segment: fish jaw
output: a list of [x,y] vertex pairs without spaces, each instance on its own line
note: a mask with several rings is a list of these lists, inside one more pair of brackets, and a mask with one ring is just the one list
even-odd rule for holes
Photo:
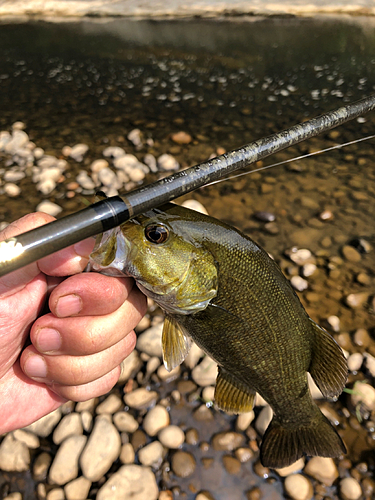
[[90,256],[88,265],[86,270],[98,272],[105,275],[115,277],[120,277],[129,276],[126,270],[132,253],[131,246],[122,233],[120,227],[116,227],[98,236],[93,251]]

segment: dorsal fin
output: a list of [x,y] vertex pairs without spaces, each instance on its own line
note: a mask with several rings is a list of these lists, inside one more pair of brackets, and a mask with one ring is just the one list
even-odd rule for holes
[[309,371],[317,386],[325,397],[337,397],[342,391],[346,383],[348,370],[346,359],[341,349],[331,335],[309,318],[313,331],[313,339],[312,358]]
[[220,367],[216,382],[214,398],[215,402],[219,409],[235,413],[242,413],[249,412],[253,409],[256,392],[252,389],[246,386],[239,381],[235,379],[227,372]]
[[168,371],[172,370],[183,362],[189,351],[192,342],[190,337],[183,330],[174,318],[170,316],[166,316],[164,322],[162,337],[162,345],[163,359],[165,367]]

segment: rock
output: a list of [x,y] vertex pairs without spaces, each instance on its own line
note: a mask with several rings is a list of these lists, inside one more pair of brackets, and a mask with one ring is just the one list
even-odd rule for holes
[[340,330],[340,320],[337,316],[333,315],[332,315],[327,318],[327,322],[330,328],[333,332],[339,332]]
[[93,173],[97,173],[104,168],[108,168],[109,166],[108,161],[107,161],[103,159],[96,159],[98,160],[94,160],[90,166],[90,168]]
[[205,355],[204,354],[203,350],[199,347],[193,341],[188,354],[184,361],[185,365],[192,370],[197,364],[200,358],[201,358]]
[[215,384],[217,376],[217,365],[209,356],[205,356],[201,363],[193,369],[191,374],[194,382],[203,387]]
[[356,293],[353,293],[348,295],[345,300],[346,303],[350,308],[355,309],[363,306],[367,301],[369,297],[369,293],[367,292],[360,292]]
[[19,492],[15,492],[11,493],[5,497],[3,497],[3,500],[23,500],[22,494]]
[[304,248],[300,249],[293,247],[293,248],[285,252],[288,257],[295,263],[300,266],[305,265],[303,264],[309,263],[313,260],[315,260],[310,250]]
[[297,472],[299,472],[304,468],[305,464],[305,458],[301,458],[289,466],[283,468],[279,468],[275,469],[278,474],[282,477],[286,477]]
[[59,407],[58,409],[52,412],[33,423],[26,427],[24,429],[34,433],[40,437],[47,437],[52,432],[56,425],[60,421],[61,415],[61,411]]
[[190,453],[183,451],[177,451],[172,457],[171,466],[174,473],[179,477],[185,478],[190,476],[194,473],[196,466],[196,462],[194,458]]
[[123,403],[121,399],[118,395],[114,394],[110,394],[102,403],[97,406],[96,411],[97,414],[112,414],[116,412],[122,408],[123,407]]
[[126,154],[124,149],[120,147],[116,146],[110,146],[106,148],[105,148],[102,154],[106,157],[117,158],[125,155]]
[[7,141],[3,147],[3,150],[7,153],[13,155],[23,148],[28,144],[29,140],[28,134],[21,130],[14,130],[10,139],[10,140]]
[[158,441],[154,441],[139,450],[138,454],[139,460],[142,465],[149,466],[156,468],[160,468],[159,467],[162,463],[164,450],[162,444]]
[[162,445],[170,449],[176,449],[180,447],[184,443],[185,439],[185,435],[181,428],[175,425],[169,425],[158,432],[158,437]]
[[182,131],[178,131],[180,132],[173,133],[171,136],[172,141],[180,145],[184,145],[189,144],[192,140],[192,136],[186,132]]
[[179,168],[179,164],[175,158],[172,155],[168,154],[162,154],[157,160],[157,164],[159,169],[165,171],[169,171],[178,170]]
[[271,421],[273,416],[273,412],[270,406],[268,405],[261,410],[255,423],[255,427],[258,433],[259,433],[262,437],[265,432],[268,426]]
[[221,432],[214,435],[212,439],[212,445],[215,450],[220,451],[232,451],[244,445],[245,439],[244,435],[236,432]]
[[235,455],[238,460],[242,463],[248,462],[253,456],[253,451],[249,448],[243,447],[235,450]]
[[86,171],[80,171],[76,178],[76,180],[80,185],[83,189],[90,190],[91,190],[95,189],[96,185],[89,175],[88,175]]
[[372,341],[370,336],[367,330],[363,328],[359,328],[361,329],[356,330],[353,337],[354,343],[358,346],[366,348],[370,345]]
[[289,497],[290,497],[294,500],[310,500],[313,495],[313,490],[312,485],[309,479],[300,474],[289,475],[285,480],[284,485],[285,491]]
[[355,263],[361,261],[361,254],[353,247],[349,245],[345,245],[342,249],[342,254],[345,259],[349,262]]
[[45,196],[51,193],[56,187],[56,181],[55,181],[52,179],[45,179],[37,184],[36,186],[39,192],[40,191]]
[[191,199],[184,201],[182,204],[183,207],[196,211],[203,214],[208,215],[208,213],[205,207],[198,201],[193,199]]
[[254,218],[262,222],[273,222],[276,220],[276,216],[273,213],[265,211],[259,211],[254,213]]
[[[132,433],[136,431],[138,429],[139,425],[138,423],[133,416],[129,413],[125,411],[121,411],[116,413],[113,417],[114,424],[116,425],[117,429],[121,432],[125,432]],[[144,421],[143,424],[144,426]]]
[[179,375],[181,370],[179,365],[175,367],[175,368],[170,371],[167,370],[164,365],[162,365],[158,368],[157,373],[157,375],[159,379],[163,381],[170,382],[178,378]]
[[41,452],[36,458],[34,462],[33,469],[33,477],[35,481],[44,481],[47,477],[47,473],[51,463],[52,459],[51,455],[50,454],[46,452]]
[[149,169],[152,173],[156,173],[158,171],[156,158],[151,154],[149,153],[145,155],[143,159],[145,164],[147,165]]
[[319,219],[323,221],[328,221],[333,220],[334,216],[332,212],[329,210],[325,210],[319,214]]
[[43,212],[55,217],[63,210],[61,207],[54,203],[47,200],[43,200],[42,202],[37,205],[36,210],[37,211]]
[[236,424],[236,428],[240,431],[245,431],[249,426],[253,420],[255,416],[254,411],[250,411],[250,412],[240,414],[237,418]]
[[305,279],[300,276],[296,275],[298,276],[293,276],[290,281],[292,286],[298,291],[301,292],[307,289],[308,287],[308,283]]
[[155,477],[150,468],[136,465],[123,465],[118,471],[111,475],[107,481],[99,490],[96,497],[96,500],[123,500],[127,498],[134,500],[157,500],[159,492]]
[[203,388],[202,394],[202,398],[204,402],[209,403],[213,403],[215,390],[214,386],[207,386]]
[[77,413],[72,413],[64,416],[56,428],[53,434],[53,440],[56,445],[60,444],[63,440],[72,435],[78,435],[83,434],[83,430],[81,416]]
[[121,449],[121,438],[116,428],[108,419],[103,416],[98,416],[95,421],[94,427],[80,459],[80,465],[84,476],[91,481],[98,481],[110,468],[113,463],[119,456]]
[[303,265],[302,270],[302,274],[304,278],[309,277],[313,275],[316,271],[317,270],[317,266],[315,264],[311,263],[306,263],[308,264]]
[[335,463],[332,458],[320,457],[314,457],[309,460],[304,470],[304,473],[316,479],[325,485],[330,487],[339,475],[338,471],[336,467]]
[[339,485],[340,493],[340,498],[343,500],[358,500],[362,495],[362,489],[360,485],[357,480],[351,477],[348,477],[341,480]]
[[310,209],[317,211],[320,208],[319,203],[318,203],[313,199],[306,196],[302,196],[300,199],[300,204],[301,202],[302,207]]
[[55,488],[48,491],[46,498],[46,500],[65,500],[65,496],[64,491],[62,488]]
[[88,145],[80,143],[73,146],[70,151],[69,156],[75,160],[75,161],[80,162],[83,160],[83,157],[87,152],[89,148]]
[[356,381],[353,387],[353,391],[350,395],[350,402],[354,408],[359,404],[364,405],[370,412],[375,410],[375,388],[369,384],[361,381]]
[[82,476],[76,479],[65,485],[64,489],[65,495],[66,500],[84,500],[88,497],[89,491],[91,487],[92,482]]
[[20,187],[13,183],[6,183],[4,186],[4,191],[7,196],[12,197],[17,197],[21,193],[21,189]]
[[30,453],[28,448],[24,442],[19,441],[15,439],[11,432],[4,437],[4,438],[0,446],[0,470],[9,472],[11,471],[17,472],[26,471],[29,469],[30,461]]
[[49,480],[51,484],[63,485],[76,478],[79,470],[78,466],[79,458],[88,438],[82,435],[68,437],[60,446],[55,456],[49,472]]
[[375,378],[375,357],[368,353],[364,353],[365,360],[365,364],[366,368],[373,378],[374,376]]
[[83,412],[85,411],[94,412],[96,405],[97,407],[98,402],[98,398],[94,397],[86,401],[76,403],[75,410],[77,412]]
[[195,411],[194,409],[193,415],[194,419],[201,422],[208,422],[213,421],[214,418],[212,413],[208,407],[207,408],[206,404],[201,404]]
[[33,151],[33,153],[35,160],[39,160],[43,157],[44,153],[44,150],[42,148],[38,147],[36,147]]
[[360,353],[352,353],[354,354],[350,355],[347,361],[349,371],[354,372],[358,372],[360,369],[362,365],[363,361],[363,355]]
[[22,429],[18,429],[13,432],[13,435],[15,439],[22,442],[30,449],[35,449],[39,448],[40,444],[39,438],[33,433]]
[[128,380],[136,374],[142,365],[138,352],[134,349],[129,356],[121,363],[121,374],[118,383],[123,383]]
[[3,177],[3,179],[5,182],[14,183],[19,181],[25,178],[25,173],[21,171],[7,170],[9,171],[6,171]]
[[114,172],[108,167],[104,167],[98,172],[97,177],[100,182],[105,186],[107,187],[111,187],[115,189],[117,189],[122,186],[121,185],[118,180],[115,172]]
[[151,437],[156,436],[159,431],[165,427],[169,426],[170,419],[169,414],[165,407],[160,405],[156,405],[155,407],[149,410],[145,417],[143,421],[143,427],[146,433]]
[[156,356],[160,358],[162,357],[162,349],[161,342],[163,326],[163,323],[160,323],[153,326],[145,331],[138,337],[137,342],[137,349],[142,352],[144,352],[150,356]]
[[129,443],[125,443],[122,447],[120,455],[120,460],[122,464],[130,464],[134,463],[135,458],[135,454],[133,446]]
[[127,137],[129,141],[133,143],[134,146],[138,149],[140,149],[142,146],[143,145],[142,140],[142,135],[140,130],[138,129],[133,129],[128,135]]
[[140,162],[135,156],[130,154],[125,155],[120,157],[114,160],[114,164],[115,168],[119,169],[125,172],[131,181],[137,182],[144,179],[145,175],[148,171],[148,167]]
[[132,408],[137,409],[145,409],[150,407],[154,404],[157,399],[158,395],[156,391],[150,391],[143,387],[130,392],[124,396],[124,400],[127,405]]

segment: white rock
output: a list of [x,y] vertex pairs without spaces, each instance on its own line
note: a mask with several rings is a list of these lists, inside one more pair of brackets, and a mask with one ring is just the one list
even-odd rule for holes
[[295,474],[289,476],[285,479],[284,486],[286,492],[288,496],[295,500],[310,500],[313,495],[313,490],[310,480],[300,474]]
[[258,433],[259,433],[262,437],[265,432],[268,426],[271,421],[273,416],[273,412],[270,406],[266,405],[261,411],[258,416],[255,423],[255,427]]
[[109,165],[107,161],[103,159],[97,159],[99,160],[95,160],[91,165],[90,168],[92,172],[97,173],[104,168],[107,168]]
[[361,381],[356,381],[353,387],[353,392],[350,396],[351,403],[355,408],[358,404],[362,404],[370,411],[375,410],[375,388],[369,384]]
[[40,444],[40,441],[38,437],[33,433],[22,429],[18,429],[13,432],[13,435],[15,439],[24,443],[30,449],[35,449],[39,448]]
[[67,438],[60,446],[55,456],[49,472],[49,480],[52,484],[63,485],[77,477],[78,473],[78,468],[79,458],[88,438],[82,435],[75,435]]
[[354,354],[350,355],[347,361],[349,371],[353,372],[357,372],[361,368],[363,361],[363,355],[360,353],[352,353]]
[[278,474],[282,477],[286,477],[297,472],[299,472],[304,468],[305,464],[305,458],[301,458],[289,466],[283,468],[279,468],[275,469]]
[[42,148],[38,147],[36,147],[35,149],[34,147],[33,153],[35,160],[38,160],[42,158],[44,154],[44,150]]
[[203,387],[215,384],[217,375],[217,365],[209,356],[205,356],[201,363],[195,367],[192,371],[192,377],[195,383]]
[[164,450],[162,445],[159,441],[154,441],[139,450],[138,454],[139,460],[142,465],[149,466],[157,468],[161,465],[163,458]]
[[236,423],[236,428],[241,431],[245,431],[249,426],[254,419],[255,416],[254,411],[251,411],[238,415]]
[[339,475],[336,465],[332,458],[320,457],[314,457],[309,460],[303,472],[314,478],[326,485],[330,487]]
[[373,377],[375,377],[375,357],[368,353],[364,353],[365,360],[365,364],[366,368],[372,376]]
[[26,127],[25,123],[21,121],[16,121],[16,122],[12,124],[12,129],[15,130],[24,130]]
[[136,148],[141,148],[143,143],[142,144],[142,140],[141,131],[138,129],[133,129],[128,135],[127,137],[129,141],[131,141]]
[[123,403],[121,399],[118,395],[114,394],[110,394],[102,403],[97,406],[96,411],[97,414],[106,414],[104,413],[112,414],[116,412],[122,408],[123,407]]
[[54,489],[49,490],[45,498],[47,499],[45,500],[65,500],[65,496],[64,491],[62,488],[52,488]]
[[362,495],[362,490],[360,485],[357,480],[351,477],[348,477],[341,480],[339,486],[342,500],[358,500]]
[[202,398],[204,402],[208,403],[212,403],[214,400],[214,394],[215,390],[214,386],[207,386],[203,388],[202,393]]
[[28,134],[21,130],[14,130],[11,139],[5,144],[4,148],[3,148],[6,153],[13,154],[17,153],[17,151],[25,147],[29,141],[29,139]]
[[108,157],[117,158],[122,156],[126,154],[124,149],[120,147],[114,146],[110,146],[106,148],[105,148],[103,152],[103,156]]
[[115,426],[103,416],[98,416],[95,421],[94,427],[84,450],[80,458],[80,465],[84,476],[91,481],[96,482],[106,474],[114,462],[119,456],[121,449],[121,438]]
[[69,156],[78,162],[82,161],[83,157],[87,152],[89,148],[88,145],[80,143],[73,146],[70,151]]
[[313,257],[311,251],[307,249],[292,249],[288,254],[290,259],[296,264],[301,266],[307,263]]
[[83,411],[80,413],[82,422],[82,426],[85,432],[90,432],[92,428],[93,418],[93,416],[91,412],[87,411]]
[[158,436],[159,440],[164,447],[171,449],[176,449],[180,447],[184,443],[185,439],[185,435],[181,428],[175,425],[170,425],[159,431]]
[[193,342],[192,343],[189,352],[184,361],[185,365],[192,370],[197,364],[200,359],[204,356],[204,351]]
[[47,200],[43,200],[42,202],[37,205],[36,210],[37,211],[43,212],[55,217],[63,210],[61,207],[54,203]]
[[298,276],[293,276],[290,281],[294,289],[295,288],[297,290],[301,292],[307,289],[308,287],[308,283],[305,279],[300,276],[296,275]]
[[119,187],[119,183],[116,174],[110,168],[106,167],[100,170],[97,175],[98,176],[98,180],[105,186],[112,187],[116,189]]
[[1,131],[0,134],[0,151],[5,151],[5,146],[10,142],[11,138],[11,136],[9,132],[5,131]]
[[24,429],[34,433],[40,437],[45,437],[49,436],[61,418],[61,411],[59,407],[58,409],[52,412],[33,423],[26,427]]
[[137,349],[140,351],[152,356],[162,357],[162,349],[161,342],[163,326],[163,323],[159,323],[146,330],[141,334],[139,336],[137,340]]
[[170,419],[169,414],[165,407],[160,405],[156,405],[155,407],[149,410],[145,417],[143,421],[143,427],[145,431],[148,435],[152,437],[156,436],[159,431],[165,427],[169,426]]
[[340,330],[340,320],[337,316],[333,315],[332,315],[327,318],[327,322],[330,326],[331,329],[335,332],[339,332]]
[[[120,432],[124,432],[133,433],[138,429],[139,425],[138,423],[133,416],[129,413],[124,411],[121,411],[114,414],[113,419],[115,425]],[[143,424],[144,426],[144,421]]]
[[0,470],[5,471],[12,471],[19,472],[28,470],[30,465],[30,453],[28,448],[24,442],[19,441],[15,439],[11,432],[4,437],[4,438],[0,446]]
[[53,436],[53,442],[58,445],[62,442],[68,437],[72,435],[79,435],[83,434],[83,428],[82,424],[81,415],[74,412],[64,416],[54,431]]
[[122,383],[126,381],[133,376],[139,370],[142,365],[138,352],[134,349],[131,354],[121,363],[121,374],[118,383]]
[[76,180],[80,185],[83,189],[91,190],[95,188],[96,185],[89,175],[88,175],[86,171],[80,171],[76,178]]
[[13,183],[6,183],[4,186],[4,191],[7,196],[12,197],[17,197],[21,193],[21,189],[20,187]]
[[5,500],[23,500],[22,494],[19,492],[15,492],[11,493],[2,499]]
[[205,207],[198,201],[193,199],[191,199],[184,201],[182,204],[183,207],[199,212],[203,214],[208,215],[208,213]]
[[169,171],[178,170],[179,168],[179,164],[175,158],[172,155],[168,154],[163,154],[157,159],[157,163],[158,167],[160,170]]
[[76,479],[72,481],[65,485],[64,489],[65,495],[66,500],[84,500],[88,498],[89,491],[91,487],[92,482],[82,476],[81,476]]
[[123,500],[127,498],[134,500],[157,500],[159,493],[159,489],[154,475],[149,467],[134,465],[123,465],[117,472],[110,476],[108,480],[99,490],[96,497],[96,500]]
[[51,193],[56,187],[56,182],[52,179],[47,179],[38,183],[36,187],[37,187],[38,191],[40,191],[45,196]]
[[39,167],[44,170],[44,169],[55,168],[53,167],[58,167],[58,160],[55,156],[49,155],[43,155],[37,162],[38,167]]
[[148,391],[146,388],[142,387],[126,394],[125,393],[124,399],[125,403],[130,407],[136,409],[143,409],[151,407],[157,399],[157,391]]
[[6,171],[3,177],[3,179],[5,182],[9,182],[14,183],[19,181],[25,178],[25,173],[21,171],[7,170],[9,171]]
[[314,264],[312,263],[308,263],[302,266],[302,275],[306,278],[311,276],[316,272],[317,268],[318,267]]
[[95,397],[85,401],[79,402],[76,404],[75,409],[76,412],[81,412],[85,411],[94,412],[95,409],[98,403],[98,399],[99,398]]
[[149,153],[144,156],[144,162],[152,173],[156,173],[158,171],[156,158],[151,154]]

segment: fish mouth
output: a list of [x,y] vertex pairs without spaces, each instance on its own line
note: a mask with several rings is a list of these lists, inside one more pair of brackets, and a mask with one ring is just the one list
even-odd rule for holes
[[131,257],[131,246],[129,241],[123,235],[120,227],[115,227],[117,228],[104,232],[99,240],[99,237],[89,258],[89,262],[86,271],[95,271],[108,276],[117,277],[130,276],[126,271]]

